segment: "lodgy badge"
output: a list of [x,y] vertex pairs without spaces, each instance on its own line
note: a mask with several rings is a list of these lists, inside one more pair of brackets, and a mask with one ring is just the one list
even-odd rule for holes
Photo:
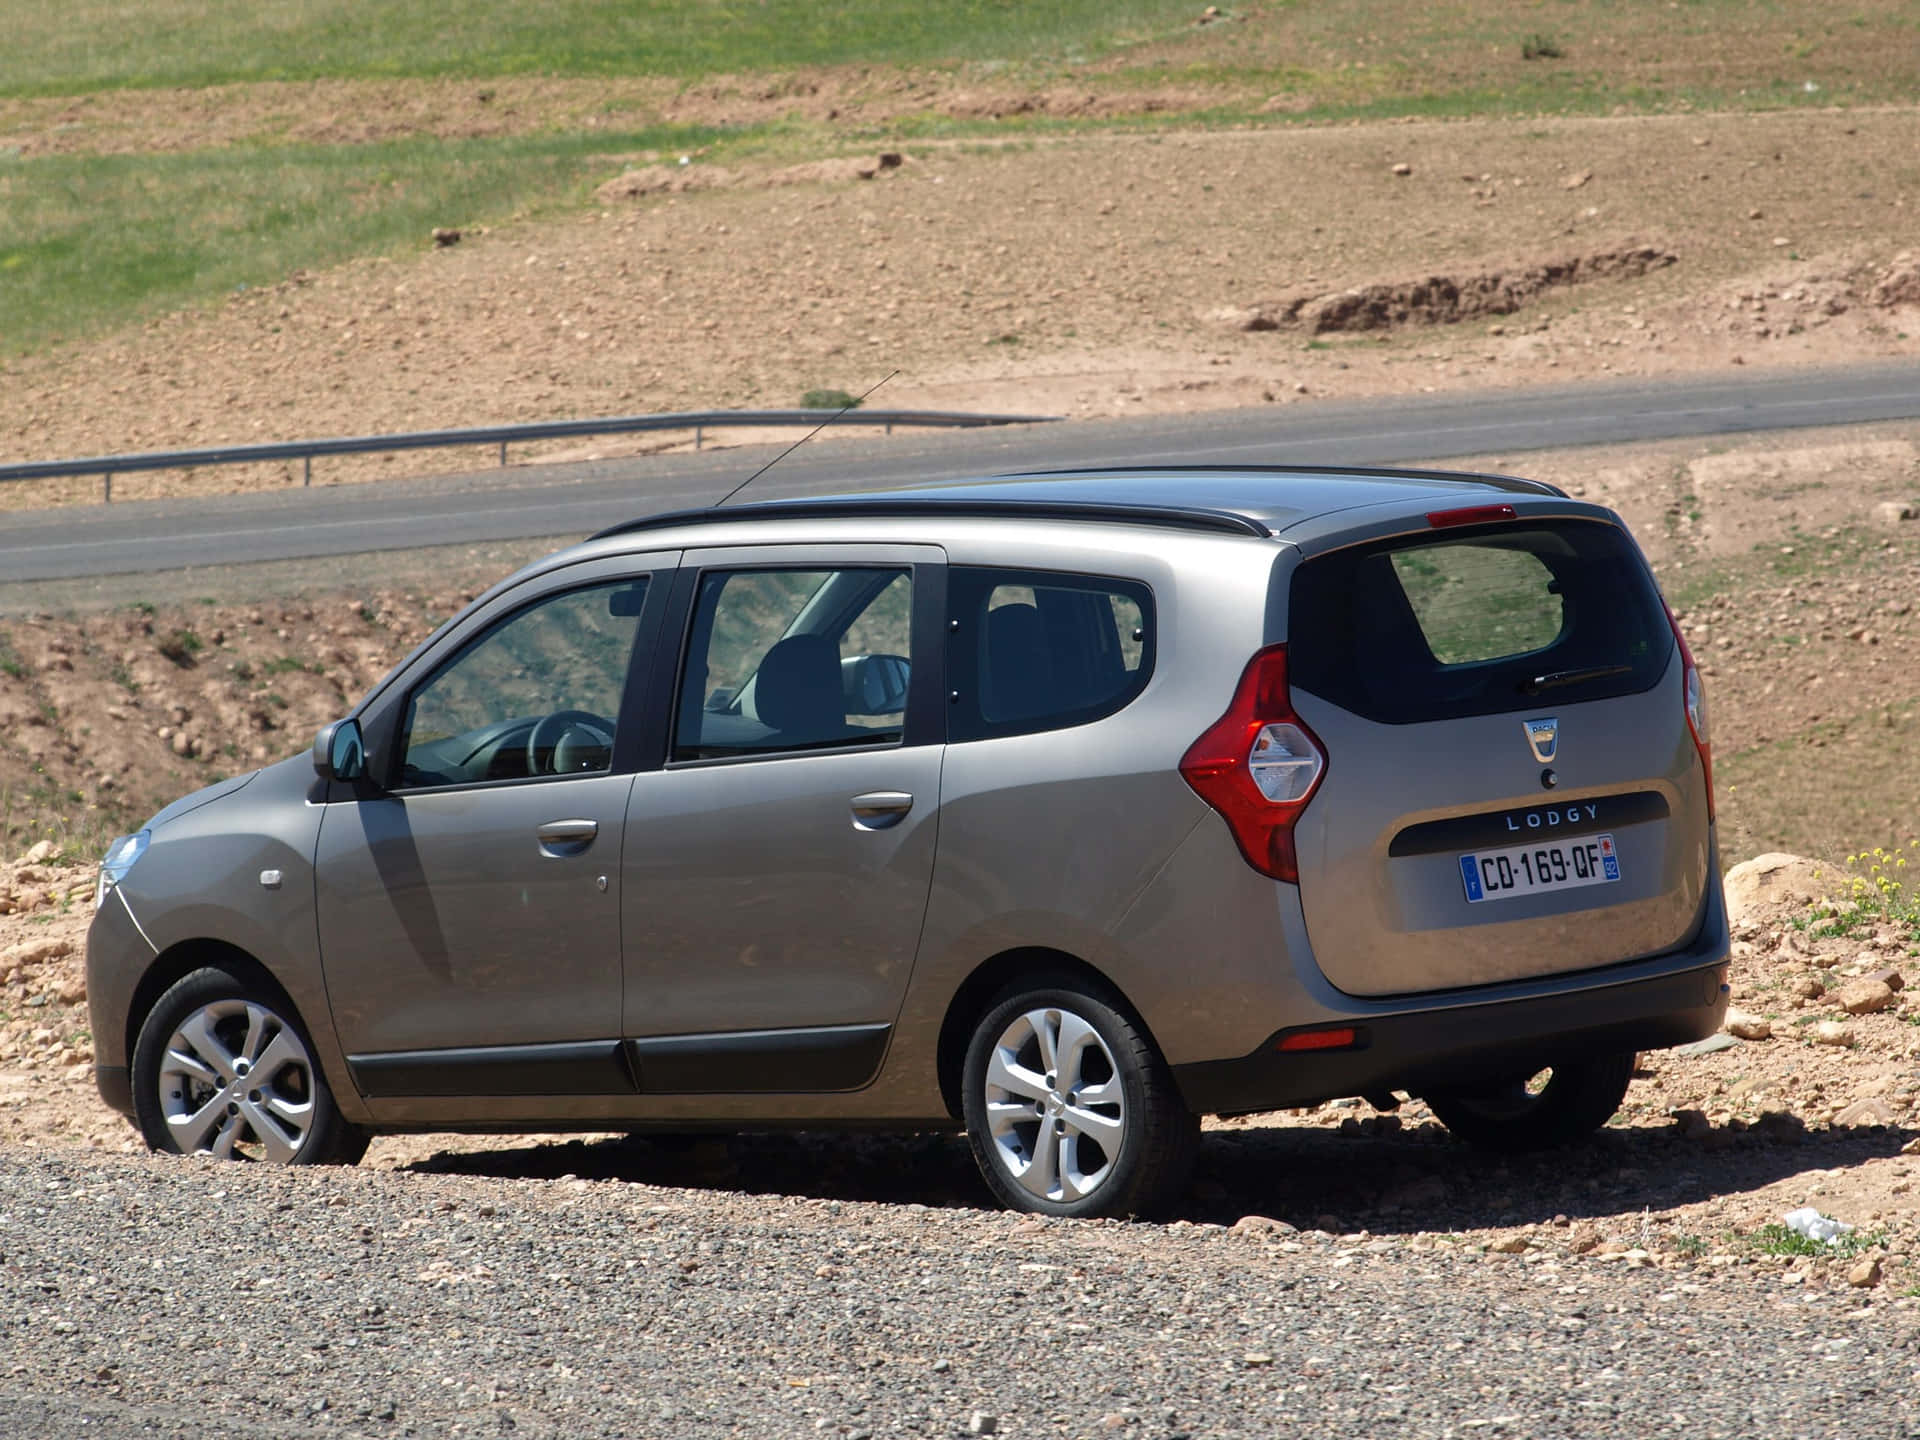
[[1542,811],[1529,811],[1520,817],[1525,824],[1516,824],[1516,814],[1510,813],[1503,817],[1507,830],[1516,832],[1526,829],[1554,828],[1564,824],[1577,824],[1583,821],[1598,822],[1598,805],[1591,803],[1581,804],[1571,804]]

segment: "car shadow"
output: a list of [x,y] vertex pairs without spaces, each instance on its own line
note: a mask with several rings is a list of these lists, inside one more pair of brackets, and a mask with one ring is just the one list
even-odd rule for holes
[[[1493,1156],[1453,1142],[1435,1125],[1404,1131],[1375,1119],[1357,1135],[1315,1126],[1248,1125],[1205,1132],[1193,1185],[1171,1218],[1228,1224],[1253,1213],[1301,1227],[1384,1235],[1586,1220],[1739,1195],[1809,1171],[1849,1167],[1898,1154],[1920,1131],[1892,1126],[1810,1130],[1784,1112],[1760,1128],[1742,1130],[1673,1124],[1608,1128],[1581,1145],[1527,1156]],[[578,1179],[860,1202],[994,1208],[964,1137],[950,1134],[894,1135],[780,1132],[703,1137],[662,1136],[533,1143],[509,1149],[445,1150],[405,1167],[408,1171],[518,1179]]]

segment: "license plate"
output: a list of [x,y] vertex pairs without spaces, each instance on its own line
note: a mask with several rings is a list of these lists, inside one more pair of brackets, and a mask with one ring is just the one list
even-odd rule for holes
[[1613,836],[1602,834],[1459,856],[1459,864],[1468,903],[1474,903],[1617,882],[1621,874]]

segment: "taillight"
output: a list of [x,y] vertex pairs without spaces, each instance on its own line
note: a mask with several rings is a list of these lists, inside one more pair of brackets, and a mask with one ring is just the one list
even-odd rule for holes
[[1194,790],[1225,819],[1247,862],[1264,875],[1297,884],[1298,868],[1292,828],[1319,785],[1327,764],[1325,750],[1292,709],[1287,683],[1286,646],[1269,647],[1255,654],[1243,671],[1228,711],[1189,748],[1180,765],[1181,773]]
[[1710,728],[1703,681],[1676,616],[1668,606],[1667,614],[1683,661],[1684,673],[1684,709],[1688,727],[1701,759],[1705,775],[1709,821],[1715,816]]

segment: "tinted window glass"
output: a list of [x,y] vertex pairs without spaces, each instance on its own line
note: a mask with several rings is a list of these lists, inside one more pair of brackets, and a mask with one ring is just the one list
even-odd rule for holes
[[1152,667],[1151,594],[1145,585],[1129,581],[1032,571],[990,571],[956,567],[949,572],[952,619],[949,667],[959,699],[952,707],[951,739],[968,739],[1024,733],[1085,723],[1115,712],[1140,692]]
[[466,645],[410,696],[398,786],[403,788],[609,771],[623,690],[645,590],[642,580],[621,582],[553,595],[501,620]]
[[678,760],[716,758],[765,751],[789,751],[901,740],[910,672],[911,573],[894,567],[830,570],[749,570],[708,572],[702,578],[694,613],[672,755]]
[[1544,648],[1558,638],[1563,624],[1563,605],[1553,573],[1533,554],[1489,544],[1459,544],[1394,552],[1389,559],[1429,650],[1440,663],[1450,665],[1480,662]]
[[1558,521],[1384,541],[1335,551],[1302,563],[1291,582],[1289,666],[1293,685],[1372,720],[1399,724],[1586,701],[1639,692],[1658,682],[1674,646],[1661,600],[1631,540],[1615,526],[1598,522]]

